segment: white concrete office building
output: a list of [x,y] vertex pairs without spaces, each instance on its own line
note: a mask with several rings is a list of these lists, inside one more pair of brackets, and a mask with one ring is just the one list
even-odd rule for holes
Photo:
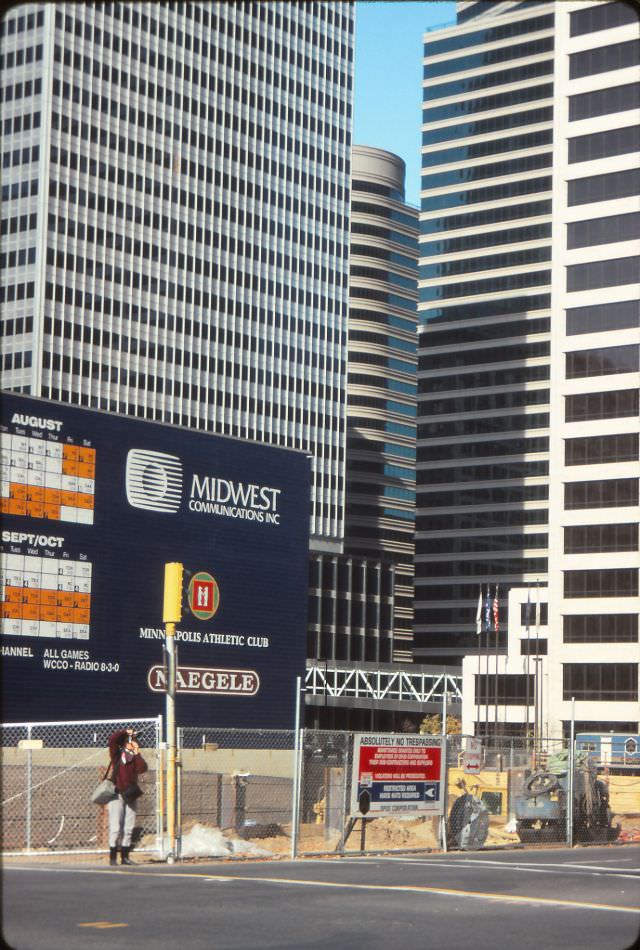
[[[567,733],[574,698],[577,731],[638,732],[639,548],[640,142],[640,29],[637,3],[513,3],[460,3],[458,26],[425,35],[425,53],[421,246],[416,568],[416,653],[420,659],[464,657],[464,731],[479,734],[531,732],[537,699],[541,733],[556,736]],[[498,585],[499,629],[487,635],[490,654],[499,653],[497,680],[478,653],[475,605],[488,584],[492,598]],[[541,603],[537,622],[527,619],[527,600]]]
[[24,4],[3,14],[0,47],[2,127],[1,290],[4,389],[304,450],[313,457],[312,543],[318,550],[341,551],[344,531],[345,411],[350,153],[354,9],[349,3],[115,3],[93,4]]

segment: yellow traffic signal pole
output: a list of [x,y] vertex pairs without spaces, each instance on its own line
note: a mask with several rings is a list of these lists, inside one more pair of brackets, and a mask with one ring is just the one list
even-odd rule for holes
[[176,674],[175,625],[181,620],[182,610],[182,584],[183,564],[175,562],[165,564],[163,619],[165,626],[167,661],[166,707],[166,744],[167,748],[166,771],[166,798],[167,834],[169,841],[168,864],[174,863],[176,852],[176,733],[175,710]]

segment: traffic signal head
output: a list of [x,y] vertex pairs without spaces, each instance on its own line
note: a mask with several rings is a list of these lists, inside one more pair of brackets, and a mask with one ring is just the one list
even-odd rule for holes
[[163,623],[173,622],[174,623],[179,622],[182,618],[182,590],[183,565],[177,561],[165,564],[164,586]]

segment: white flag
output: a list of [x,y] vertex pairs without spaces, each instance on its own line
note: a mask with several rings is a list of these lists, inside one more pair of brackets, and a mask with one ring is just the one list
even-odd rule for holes
[[480,585],[478,600],[476,616],[476,632],[477,636],[480,636],[482,628],[482,608],[483,604],[482,597],[482,588]]

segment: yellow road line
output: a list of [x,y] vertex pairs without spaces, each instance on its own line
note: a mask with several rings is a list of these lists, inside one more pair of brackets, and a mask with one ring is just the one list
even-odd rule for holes
[[[184,879],[193,878],[219,882],[232,881],[295,886],[358,890],[379,892],[429,894],[518,904],[522,904],[635,914],[640,913],[640,907],[627,907],[616,905],[530,896],[434,887],[419,885],[389,885],[309,880],[274,877],[245,876],[195,872],[183,872],[145,871],[141,868],[134,871],[126,871],[119,869],[115,871],[104,869],[77,869],[82,874],[90,873],[141,876],[167,877]],[[43,867],[43,871],[63,870]],[[75,873],[76,869],[63,869]]]
[[77,925],[80,927],[87,927],[99,929],[106,929],[123,927],[127,927],[129,925],[126,923],[116,923],[104,921],[98,921],[94,922],[81,923]]

